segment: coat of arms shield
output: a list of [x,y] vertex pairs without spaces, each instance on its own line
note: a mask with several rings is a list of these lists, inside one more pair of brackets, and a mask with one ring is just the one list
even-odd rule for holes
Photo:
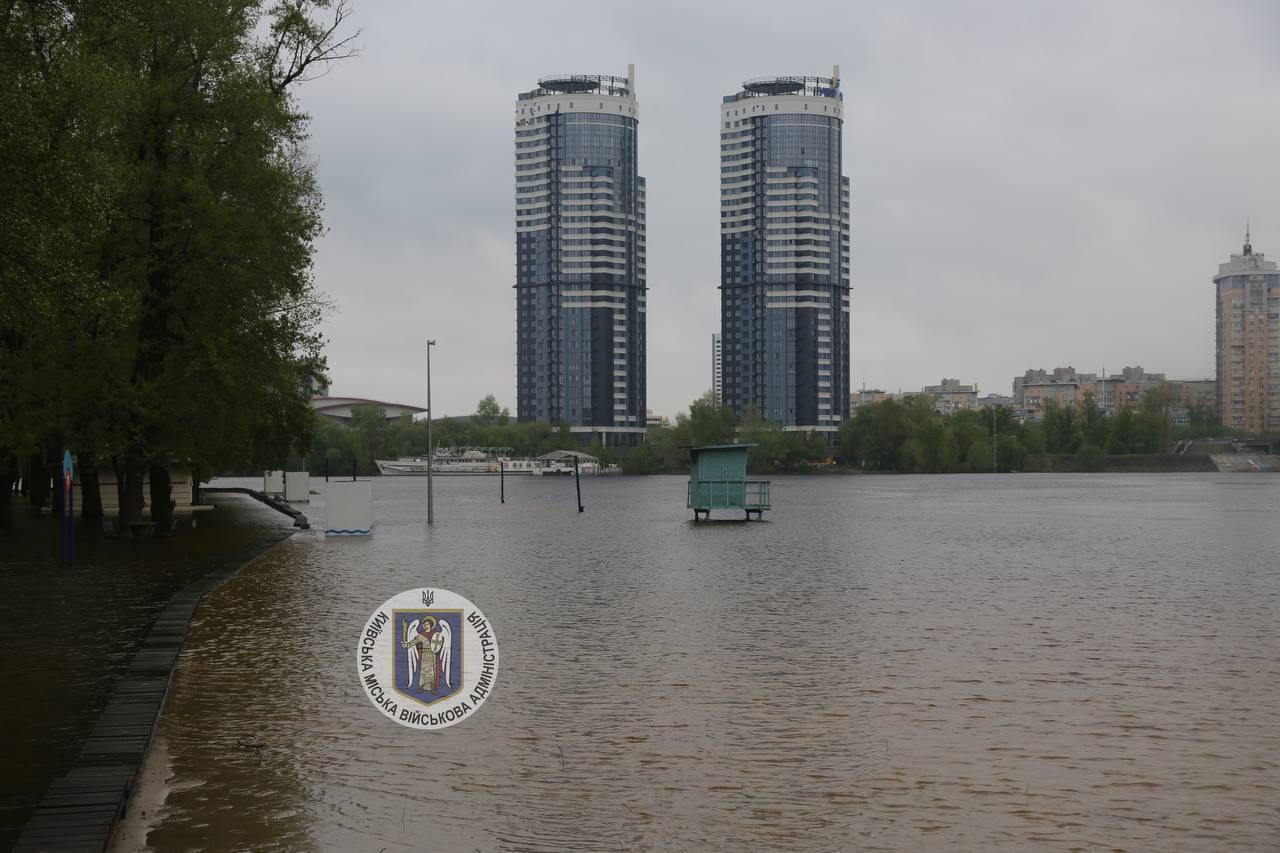
[[430,706],[462,691],[463,633],[463,610],[422,608],[424,609],[394,609],[394,632],[397,642],[392,645],[394,690],[424,706]]

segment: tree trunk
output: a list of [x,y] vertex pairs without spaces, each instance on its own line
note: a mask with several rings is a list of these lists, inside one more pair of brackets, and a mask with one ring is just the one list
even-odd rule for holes
[[125,458],[123,467],[124,481],[120,506],[120,526],[123,531],[129,529],[131,525],[143,522],[142,514],[144,503],[143,483],[145,470],[140,453],[135,449],[130,449]]
[[49,466],[50,479],[53,485],[52,494],[52,510],[55,517],[61,520],[64,514],[66,503],[66,487],[61,465]]
[[150,490],[151,518],[157,525],[157,532],[163,534],[171,532],[173,528],[175,503],[171,498],[171,485],[169,473],[166,466],[152,465],[149,470]]
[[80,482],[79,499],[82,506],[82,518],[85,523],[96,525],[100,522],[104,515],[101,498],[98,471],[93,455],[89,453],[80,453],[77,458]]
[[0,459],[0,531],[7,530],[11,527],[10,514],[11,510],[13,489],[17,475],[16,457],[11,454],[4,454]]
[[117,518],[117,522],[122,522],[123,510],[125,504],[125,477],[123,465],[118,454],[111,457],[112,466],[115,477],[116,496]]
[[41,453],[30,455],[25,479],[27,483],[27,494],[32,513],[39,513],[48,500],[50,493],[50,472]]

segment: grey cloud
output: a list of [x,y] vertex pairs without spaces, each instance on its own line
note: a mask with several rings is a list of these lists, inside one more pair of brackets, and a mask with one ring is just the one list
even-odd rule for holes
[[1253,216],[1255,247],[1280,257],[1279,54],[1274,47],[1280,9],[1269,3],[1145,3],[643,4],[513,4],[431,4],[364,1],[355,11],[365,53],[304,88],[330,229],[317,258],[317,280],[342,308],[325,326],[336,391],[413,402],[423,398],[422,341],[431,335],[441,342],[432,362],[437,411],[466,413],[485,392],[514,408],[513,185],[511,110],[517,93],[556,70],[620,73],[636,62],[642,111],[640,167],[649,189],[649,400],[654,411],[672,416],[709,385],[709,335],[718,329],[718,149],[716,105],[745,78],[772,73],[822,74],[838,62],[846,94],[845,169],[853,184],[853,374],[856,384],[908,390],[953,375],[1002,392],[1026,367],[1072,363],[1090,370],[1136,363],[1180,377],[1213,375],[1212,273],[1241,240],[1244,216]]

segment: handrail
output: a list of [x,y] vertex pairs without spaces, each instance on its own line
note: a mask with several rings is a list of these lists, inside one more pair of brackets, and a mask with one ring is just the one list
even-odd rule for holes
[[291,518],[295,527],[302,529],[309,529],[309,521],[305,515],[285,502],[268,495],[261,491],[243,487],[221,487],[201,486],[199,490],[203,493],[219,493],[242,494],[247,495]]
[[690,480],[687,489],[687,507],[692,508],[728,508],[757,509],[771,507],[771,480],[702,480],[695,482]]

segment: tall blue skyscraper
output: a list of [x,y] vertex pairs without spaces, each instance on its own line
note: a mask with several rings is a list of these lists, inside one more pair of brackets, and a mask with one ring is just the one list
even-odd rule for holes
[[849,189],[842,168],[843,101],[837,65],[830,77],[770,77],[746,81],[738,93],[724,97],[721,106],[721,281],[723,401],[739,414],[752,406],[766,419],[793,429],[813,429],[834,440],[840,422],[849,414],[849,336],[850,274]]
[[546,420],[612,446],[638,444],[646,428],[645,253],[645,184],[637,169],[638,106],[632,65],[626,78],[601,75],[557,75],[540,80],[537,88],[519,95],[515,110],[517,361],[517,413],[520,420]]

